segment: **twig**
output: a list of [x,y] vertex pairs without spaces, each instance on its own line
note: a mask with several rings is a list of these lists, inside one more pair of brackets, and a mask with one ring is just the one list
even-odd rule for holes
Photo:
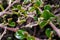
[[37,23],[30,23],[25,26],[22,26],[22,29],[24,27],[28,27],[32,28],[33,26],[37,26],[39,24]]
[[11,8],[14,4],[20,2],[16,0],[11,4],[2,12],[0,12],[0,16],[2,16],[7,13],[5,13],[9,8],[10,10],[10,6]]
[[8,0],[8,5],[11,5],[12,0]]
[[[6,26],[2,24],[0,24],[0,28],[4,28],[3,29],[6,27],[6,29],[11,31],[15,32],[20,29],[18,27],[14,28],[10,28]],[[31,23],[25,26],[21,26],[24,27],[31,27],[39,25],[36,23],[35,24]]]
[[[0,38],[1,39],[5,33],[7,28],[9,30],[15,32],[20,29],[16,28],[11,28],[3,27],[2,23],[1,25],[0,23],[0,27],[4,29],[5,28],[6,28],[1,37]],[[35,37],[35,40],[40,40],[40,39]]]
[[[59,5],[55,6],[56,5],[50,5],[51,8],[59,8]],[[39,7],[42,8],[44,8],[44,6]]]
[[41,40],[43,39],[35,38],[35,40]]
[[[14,32],[16,32],[17,30],[19,30],[18,26],[17,28],[9,28],[9,27],[4,26],[4,25],[0,24],[0,26],[1,28],[5,29],[5,31],[3,32],[3,34],[1,35],[0,40],[6,32],[6,29],[7,29]],[[13,3],[7,7],[3,12],[0,12],[0,16],[1,16],[3,15],[6,14],[5,12],[7,11],[8,9],[10,9],[10,7],[12,7],[16,3],[20,2],[18,0],[15,0]],[[52,22],[49,23],[55,32],[56,31],[57,34],[60,37],[60,32],[58,28]],[[34,24],[32,25],[32,24],[26,25],[26,27],[28,27],[31,26],[32,27],[32,26],[35,26],[39,24]],[[30,3],[29,6],[28,5],[26,9],[29,8],[31,5]],[[39,10],[42,12],[42,10],[39,8]],[[35,40],[41,40],[37,38]],[[5,29],[5,28],[7,28]],[[60,9],[59,10],[60,10]],[[55,13],[56,13],[56,12]]]
[[0,34],[0,40],[1,40],[4,35],[5,35],[7,30],[6,31],[6,26],[5,29],[3,33],[2,34],[1,36]]
[[26,11],[32,4],[31,2],[30,4],[26,6]]
[[50,25],[60,38],[60,30],[51,22],[49,23]]
[[55,9],[54,14],[58,14],[56,13],[60,12],[60,8],[56,10]]
[[5,12],[16,3],[17,3],[19,2],[15,1],[7,7],[4,11]]
[[14,28],[9,28],[7,27],[8,30],[15,32],[19,30],[19,28],[18,27]]
[[6,29],[11,31],[15,32],[20,29],[18,27],[14,28],[10,28],[3,25],[4,24],[0,24],[0,28],[4,28],[3,29],[6,27]]
[[0,16],[3,16],[5,14],[13,14],[10,12],[0,12]]
[[[1,24],[0,23],[0,27],[4,29],[5,28],[6,28],[2,35],[0,38],[1,39],[6,32],[6,29],[10,30],[11,31],[16,32],[16,31],[20,29],[18,28],[9,28]],[[35,40],[42,40],[40,39],[35,37]]]

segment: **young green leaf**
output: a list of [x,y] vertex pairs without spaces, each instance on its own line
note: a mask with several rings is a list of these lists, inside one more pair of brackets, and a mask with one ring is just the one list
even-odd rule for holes
[[45,5],[44,8],[44,10],[49,10],[50,11],[51,10],[51,6],[49,5]]
[[34,40],[36,39],[32,36],[28,36],[27,39],[28,40]]
[[43,21],[39,23],[40,28],[44,28],[48,23],[48,21]]
[[11,22],[10,21],[9,26],[14,27],[16,25],[15,22]]
[[51,18],[52,17],[54,17],[54,15],[50,12],[48,10],[44,10],[42,15],[40,16],[44,17],[45,20],[47,20]]
[[12,40],[12,38],[10,37],[8,37],[7,40]]
[[50,37],[51,31],[50,27],[49,29],[48,27],[45,32],[46,36],[49,37]]
[[39,8],[40,4],[40,1],[37,1],[36,3],[36,7],[37,5]]
[[41,13],[37,7],[36,10],[37,17],[40,17],[41,15]]
[[42,0],[36,0],[35,5],[34,3],[35,7],[39,7],[42,3]]
[[18,24],[22,24],[27,21],[25,20],[18,20],[18,22],[17,20]]
[[31,2],[31,0],[24,0],[24,4],[25,4],[29,2]]
[[17,9],[17,5],[16,3],[13,7],[12,5],[12,10],[19,10]]
[[37,21],[38,21],[38,17],[36,16],[34,16],[34,20]]
[[20,10],[21,9],[21,5],[17,5],[17,9]]

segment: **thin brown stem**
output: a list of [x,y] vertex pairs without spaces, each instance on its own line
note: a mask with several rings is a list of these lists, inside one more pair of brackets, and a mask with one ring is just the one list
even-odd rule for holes
[[15,32],[18,30],[20,29],[18,27],[14,28],[10,28],[6,26],[5,26],[2,24],[0,24],[0,28],[6,29],[5,28],[8,30]]
[[7,7],[4,11],[5,12],[16,3],[18,2],[16,1],[15,0],[12,4]]

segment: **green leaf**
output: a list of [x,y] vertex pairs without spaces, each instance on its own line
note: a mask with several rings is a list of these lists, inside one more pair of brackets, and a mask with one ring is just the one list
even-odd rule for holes
[[27,21],[25,19],[23,20],[18,21],[19,24],[22,24]]
[[44,8],[44,10],[49,10],[50,11],[51,10],[51,6],[49,5],[45,5]]
[[12,40],[12,38],[10,37],[8,37],[7,40]]
[[17,8],[17,4],[15,4],[12,8],[12,10],[19,10]]
[[36,3],[36,7],[37,5],[39,8],[40,4],[40,1],[37,1]]
[[32,36],[28,36],[27,39],[28,40],[34,40],[36,39]]
[[37,17],[40,17],[41,15],[41,13],[37,7],[36,10]]
[[24,4],[25,4],[29,2],[31,2],[31,0],[24,0]]
[[9,26],[14,27],[16,25],[15,22],[11,22],[10,21]]
[[45,32],[46,36],[49,37],[50,37],[51,31],[50,27],[49,29],[48,27]]
[[40,28],[44,28],[48,23],[48,21],[41,21],[43,22],[39,22],[39,24]]
[[21,5],[17,5],[17,9],[20,10],[21,9]]
[[42,0],[36,0],[35,4],[33,4],[37,7],[41,6],[42,2]]
[[50,10],[44,10],[42,14],[41,13],[41,17],[45,18],[43,20],[39,22],[40,27],[43,28],[48,24],[50,18],[55,16],[53,14],[48,11]]
[[38,21],[38,17],[36,16],[34,16],[34,20],[37,21]]
[[16,4],[12,7],[12,10],[21,10],[21,7],[23,6]]
[[19,30],[15,33],[15,37],[18,39],[24,39],[25,37],[25,31],[23,30]]
[[54,17],[54,15],[50,12],[48,10],[44,10],[42,15],[40,16],[44,17],[45,20],[47,20],[51,18],[52,17]]

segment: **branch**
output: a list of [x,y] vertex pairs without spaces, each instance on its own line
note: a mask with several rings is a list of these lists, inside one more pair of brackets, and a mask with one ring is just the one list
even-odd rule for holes
[[26,26],[22,26],[21,28],[25,27],[29,27],[32,28],[33,26],[37,26],[39,24],[37,23],[32,23],[34,22],[27,24]]
[[12,12],[0,12],[0,17],[4,15],[5,14],[12,14]]
[[[19,30],[18,26],[17,28],[10,28],[5,26],[1,24],[0,23],[0,28],[4,28],[2,29],[6,28],[1,37],[0,36],[0,40],[2,38],[5,33],[6,35],[6,29],[14,32],[18,31]],[[35,40],[40,40],[40,39],[35,37]]]

